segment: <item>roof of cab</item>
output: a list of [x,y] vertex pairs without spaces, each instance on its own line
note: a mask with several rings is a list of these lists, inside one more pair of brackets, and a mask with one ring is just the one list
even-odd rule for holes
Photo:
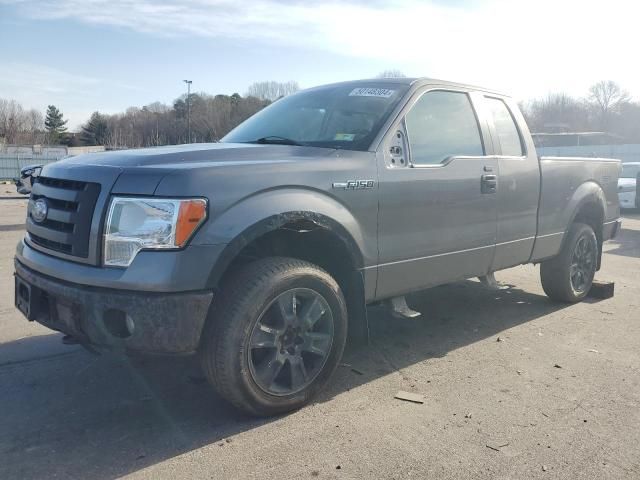
[[405,85],[419,87],[427,85],[434,85],[448,87],[455,87],[474,90],[493,94],[505,97],[509,97],[509,95],[490,89],[473,85],[424,77],[393,77],[389,78],[372,78],[341,82],[334,83],[329,85],[322,85],[315,88],[321,87],[341,85],[347,85],[351,84],[356,85],[364,83],[370,83],[396,85]]

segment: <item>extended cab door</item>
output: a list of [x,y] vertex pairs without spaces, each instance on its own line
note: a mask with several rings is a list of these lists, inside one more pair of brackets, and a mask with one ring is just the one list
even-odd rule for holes
[[487,155],[487,143],[490,139],[486,121],[477,115],[472,100],[477,94],[461,90],[439,89],[430,88],[417,92],[411,99],[380,145],[378,153],[379,171],[379,252],[378,281],[376,297],[380,299],[464,278],[483,275],[488,272],[493,258],[496,238],[497,218],[496,195],[498,190],[497,177],[497,158]]
[[536,151],[526,124],[515,102],[508,98],[484,95],[483,99],[498,164],[498,178],[500,186],[496,196],[498,220],[496,250],[491,270],[495,271],[528,262],[532,252],[537,231],[537,219],[540,190],[540,169]]

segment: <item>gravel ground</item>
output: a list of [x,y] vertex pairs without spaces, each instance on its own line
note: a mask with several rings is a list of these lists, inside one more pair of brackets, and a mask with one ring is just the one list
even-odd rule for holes
[[[608,244],[599,279],[616,281],[616,297],[568,306],[551,302],[542,293],[536,267],[525,266],[498,273],[497,279],[512,288],[492,292],[473,280],[440,287],[412,296],[410,304],[424,313],[422,319],[402,321],[390,318],[383,310],[372,308],[372,345],[349,350],[329,390],[314,404],[295,413],[266,420],[250,419],[234,411],[204,382],[194,358],[157,358],[131,359],[91,355],[80,348],[61,345],[61,336],[22,318],[13,308],[12,258],[15,244],[22,235],[25,200],[0,199],[0,479],[60,478],[109,479],[127,476],[134,478],[418,478],[459,479],[640,478],[640,214],[626,215],[621,236]],[[409,403],[393,398],[399,390],[423,394],[424,404]]]

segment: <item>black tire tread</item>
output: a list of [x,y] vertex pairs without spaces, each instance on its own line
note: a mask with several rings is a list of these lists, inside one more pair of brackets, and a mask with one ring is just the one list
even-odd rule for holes
[[235,352],[230,349],[227,340],[232,332],[238,328],[236,320],[254,302],[254,294],[263,288],[264,284],[275,277],[297,269],[310,269],[333,284],[337,292],[342,296],[338,285],[330,274],[318,266],[307,261],[286,257],[267,257],[241,267],[225,280],[225,285],[219,296],[219,304],[213,309],[205,327],[201,351],[201,362],[205,375],[218,392],[227,400],[239,409],[256,416],[264,415],[265,411],[260,411],[248,402],[240,390],[235,387],[229,365]]
[[587,229],[593,233],[592,227],[584,223],[576,222],[571,225],[564,243],[559,254],[552,258],[541,263],[540,268],[540,274],[542,286],[545,293],[551,299],[567,303],[575,303],[580,301],[585,297],[588,290],[582,295],[575,295],[568,279],[567,263],[572,253],[575,240],[580,235]]

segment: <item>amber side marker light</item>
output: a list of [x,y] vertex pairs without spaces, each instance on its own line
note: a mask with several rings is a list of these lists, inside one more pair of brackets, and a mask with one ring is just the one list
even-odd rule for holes
[[198,227],[203,223],[207,216],[206,207],[206,201],[202,199],[195,199],[181,202],[176,225],[175,240],[176,246],[183,247]]

